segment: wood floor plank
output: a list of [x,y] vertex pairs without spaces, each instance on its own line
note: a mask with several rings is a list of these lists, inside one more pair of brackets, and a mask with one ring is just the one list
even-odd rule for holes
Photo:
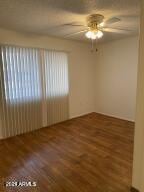
[[9,191],[24,191],[54,192],[130,192],[131,183],[133,154],[134,126],[134,123],[127,121],[95,113],[92,113],[87,115],[76,118],[45,128],[29,133],[21,135],[0,141],[0,179],[4,178],[6,180],[14,180],[18,181],[25,180],[37,181],[37,188],[7,188],[1,187],[0,192]]

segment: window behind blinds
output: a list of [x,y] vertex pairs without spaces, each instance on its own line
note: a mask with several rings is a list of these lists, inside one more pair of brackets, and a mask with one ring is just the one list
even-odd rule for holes
[[30,131],[36,129],[62,121],[68,119],[68,91],[69,93],[68,84],[68,65],[67,54],[63,52],[59,52],[40,49],[26,48],[19,47],[15,46],[1,46],[0,85],[0,114],[2,117],[2,131],[3,137],[7,137]]

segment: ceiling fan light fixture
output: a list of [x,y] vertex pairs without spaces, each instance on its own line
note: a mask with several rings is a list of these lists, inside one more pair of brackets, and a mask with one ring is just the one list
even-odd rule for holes
[[86,34],[86,37],[90,39],[92,35],[92,31],[87,31],[89,32],[86,32],[85,36]]
[[87,32],[85,33],[87,34],[85,34],[87,38],[92,39],[93,39],[93,40],[97,38],[97,32],[89,31]]
[[99,30],[98,32],[97,30],[97,37],[100,38],[103,36],[103,32]]
[[103,32],[99,30],[97,31],[89,31],[85,33],[87,34],[85,34],[87,38],[92,39],[93,39],[93,40],[98,38],[98,39],[102,37],[103,36]]
[[97,37],[97,32],[92,32],[91,39],[95,40]]

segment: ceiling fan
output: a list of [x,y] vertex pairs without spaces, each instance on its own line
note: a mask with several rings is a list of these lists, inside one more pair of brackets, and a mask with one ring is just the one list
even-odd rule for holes
[[87,23],[86,25],[71,23],[64,24],[64,26],[82,27],[86,28],[85,29],[71,34],[66,35],[65,37],[68,37],[80,34],[81,33],[85,33],[86,38],[91,39],[92,41],[92,47],[93,45],[93,41],[99,39],[103,37],[104,33],[105,32],[109,32],[118,33],[127,34],[131,31],[129,30],[125,30],[117,28],[113,28],[109,27],[108,26],[117,22],[121,21],[121,19],[114,17],[107,20],[105,20],[104,16],[100,14],[92,14],[88,16],[86,22]]

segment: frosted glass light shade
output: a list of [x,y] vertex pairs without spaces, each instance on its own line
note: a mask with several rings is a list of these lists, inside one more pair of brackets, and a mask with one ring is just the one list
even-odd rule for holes
[[91,38],[92,32],[91,31],[87,31],[89,32],[85,32],[87,33],[85,34],[87,38]]
[[100,38],[103,36],[103,32],[102,31],[98,31],[97,33],[97,37]]
[[94,31],[87,31],[89,32],[85,32],[87,33],[85,34],[87,38],[92,39],[101,38],[103,36],[103,32],[101,31],[92,32]]

